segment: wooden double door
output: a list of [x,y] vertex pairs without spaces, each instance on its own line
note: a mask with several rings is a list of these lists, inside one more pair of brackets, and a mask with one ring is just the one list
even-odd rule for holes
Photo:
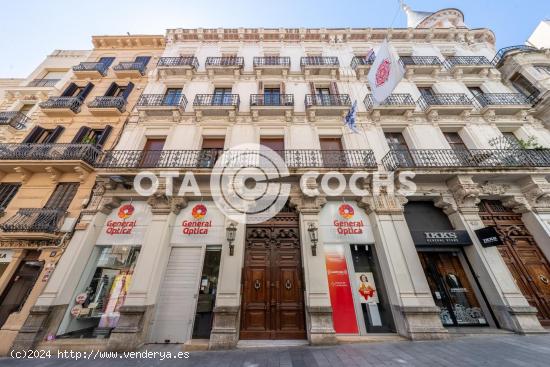
[[480,215],[485,226],[495,226],[497,231],[504,240],[505,246],[498,246],[500,253],[512,274],[518,286],[531,306],[536,307],[538,311],[538,317],[542,325],[550,326],[550,264],[523,223],[520,214],[515,213],[508,209],[503,207],[499,201],[483,201],[480,205]]
[[289,212],[280,214],[269,222],[256,225],[248,225],[246,230],[245,259],[243,270],[241,324],[240,339],[306,339],[304,307],[304,286],[302,274],[302,266],[300,249],[298,217],[295,213]]

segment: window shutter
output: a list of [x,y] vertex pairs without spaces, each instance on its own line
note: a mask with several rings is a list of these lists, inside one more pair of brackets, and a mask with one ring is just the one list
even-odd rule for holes
[[106,142],[112,130],[112,126],[108,125],[106,125],[103,131],[96,144],[97,145],[102,147]]
[[316,94],[315,86],[314,82],[310,82],[309,84],[310,90],[310,94]]
[[147,65],[151,58],[150,56],[139,56],[135,58],[135,62],[138,63],[143,63],[144,67],[147,66]]
[[72,144],[76,144],[81,143],[85,136],[89,133],[91,129],[87,127],[84,126],[80,128],[77,133],[74,137],[71,142]]
[[112,64],[115,59],[115,57],[101,57],[98,62],[99,62],[105,65],[106,69],[107,68]]
[[64,130],[65,128],[61,126],[57,126],[52,132],[46,139],[43,143],[48,144],[55,143]]
[[67,210],[75,195],[79,186],[79,183],[59,183],[45,205],[45,208],[58,208],[63,210]]
[[38,138],[45,130],[44,128],[37,126],[36,125],[33,129],[22,142],[23,143],[32,143],[36,142]]
[[113,81],[105,93],[104,97],[105,96],[114,96],[115,93],[118,87],[118,85],[114,82]]
[[93,88],[94,86],[94,84],[90,82],[89,82],[80,93],[78,96],[78,98],[82,101],[84,101]]
[[78,88],[76,84],[74,83],[70,83],[64,91],[61,96],[65,97],[72,96],[77,89]]
[[259,81],[258,84],[258,94],[263,94],[264,92],[263,82],[261,81]]
[[330,93],[334,95],[335,95],[339,94],[338,87],[336,82],[331,82],[330,85]]
[[127,86],[122,94],[122,97],[125,99],[123,100],[127,100],[127,99],[132,91],[134,87],[134,84],[131,82],[130,81],[127,85]]

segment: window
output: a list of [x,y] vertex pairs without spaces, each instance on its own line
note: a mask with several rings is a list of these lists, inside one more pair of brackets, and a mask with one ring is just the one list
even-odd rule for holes
[[182,92],[182,88],[167,88],[167,89],[164,96],[164,104],[170,106],[174,106],[179,104],[181,99]]
[[97,61],[100,63],[104,64],[105,66],[105,68],[107,68],[112,64],[115,59],[115,57],[102,57]]
[[390,133],[386,132],[385,134],[386,140],[391,150],[408,150],[408,147],[406,142],[402,134],[403,133]]
[[264,104],[267,105],[279,105],[280,103],[280,97],[281,93],[280,88],[264,88]]
[[432,88],[430,87],[418,87],[418,88],[420,92],[421,96],[425,96],[429,97],[434,96],[434,92]]
[[546,76],[550,75],[550,65],[535,65],[534,67],[537,71],[538,72]]
[[143,152],[140,163],[140,167],[156,167],[161,159],[162,155],[163,148],[165,143],[165,138],[156,138],[154,139],[147,139]]
[[510,79],[510,81],[516,90],[521,93],[528,98],[536,98],[540,93],[540,91],[526,78],[523,75],[516,73]]
[[36,126],[23,141],[22,143],[27,144],[50,144],[55,142],[59,137],[64,130],[63,126],[59,126],[54,129],[45,129],[41,127]]
[[468,89],[473,96],[476,97],[483,95],[484,93],[480,87],[468,87]]
[[213,103],[215,105],[224,105],[229,104],[231,103],[232,95],[232,88],[215,88],[214,92]]
[[93,89],[94,85],[93,83],[89,83],[84,86],[79,86],[74,83],[71,83],[65,90],[62,95],[62,97],[76,97],[83,101],[91,91]]
[[522,147],[520,142],[518,138],[516,137],[514,133],[510,132],[503,132],[502,134],[504,138],[505,145],[505,149],[521,149]]
[[81,127],[75,136],[72,141],[73,144],[91,144],[99,146],[103,146],[105,143],[112,130],[111,126],[107,125],[104,129],[93,129],[86,127]]
[[198,167],[213,167],[219,157],[222,155],[225,143],[224,138],[204,138],[202,144],[202,149],[200,153],[199,158]]
[[59,183],[50,197],[44,208],[58,209],[67,210],[69,207],[78,189],[79,185],[78,183]]
[[458,150],[460,151],[467,150],[467,148],[458,133],[454,132],[444,132],[444,135],[448,143],[453,150]]
[[0,183],[0,212],[4,212],[7,207],[16,194],[19,189],[21,185],[20,184],[12,183]]

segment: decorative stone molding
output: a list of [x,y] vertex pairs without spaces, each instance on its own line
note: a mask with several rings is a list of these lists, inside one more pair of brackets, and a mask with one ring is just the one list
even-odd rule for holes
[[55,168],[50,166],[44,168],[47,173],[49,173],[49,177],[51,181],[54,185],[58,183],[60,178],[62,174],[62,172]]
[[404,209],[403,206],[409,201],[406,197],[399,195],[395,195],[381,192],[379,195],[373,196],[367,196],[363,197],[358,200],[358,206],[365,209],[368,215],[374,212],[381,215],[402,214]]
[[508,196],[501,199],[502,204],[504,207],[512,209],[515,213],[525,213],[531,210],[531,208],[527,200],[524,196],[519,195],[515,195],[513,196]]
[[488,122],[495,122],[496,120],[496,113],[494,110],[490,109],[483,114],[483,118]]
[[503,195],[510,189],[510,185],[504,184],[499,184],[491,183],[487,180],[484,184],[480,185],[481,191],[483,194],[495,196],[499,196]]
[[102,197],[101,201],[99,205],[99,211],[105,214],[110,214],[112,210],[120,206],[122,200],[120,198],[112,196],[113,197]]
[[439,115],[437,111],[435,110],[433,110],[428,113],[427,117],[430,122],[435,122],[439,121]]
[[478,211],[478,205],[480,201],[479,197],[480,193],[479,185],[473,181],[472,176],[460,175],[447,180],[447,185],[453,196],[460,211]]
[[322,196],[317,196],[295,195],[291,195],[290,199],[290,203],[299,213],[308,214],[315,214],[319,213],[322,208],[327,202],[326,197]]
[[151,205],[152,213],[155,214],[166,214],[170,213],[172,209],[171,202],[170,198],[164,194],[157,192],[149,197],[147,200],[147,204]]
[[15,167],[14,170],[16,173],[20,174],[20,180],[22,184],[26,184],[27,183],[29,178],[32,176],[32,172],[22,167]]
[[75,173],[78,175],[78,179],[81,184],[85,182],[88,177],[90,173],[90,172],[86,170],[81,166],[75,166],[74,169]]
[[188,203],[187,199],[183,197],[171,197],[170,200],[171,211],[175,214],[178,215],[181,210],[186,207],[187,207]]
[[443,212],[447,215],[450,215],[457,212],[458,208],[457,204],[455,200],[452,196],[448,195],[441,195],[440,197],[436,197],[434,201],[434,206],[438,208],[441,208]]
[[521,188],[522,193],[531,207],[536,211],[541,211],[550,212],[550,182],[546,179],[544,175],[532,175],[519,181]]

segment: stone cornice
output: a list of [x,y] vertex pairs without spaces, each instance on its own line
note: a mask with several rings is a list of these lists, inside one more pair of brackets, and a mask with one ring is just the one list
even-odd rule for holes
[[96,50],[97,49],[152,49],[150,48],[161,49],[165,47],[165,38],[161,35],[133,35],[127,36],[122,35],[118,36],[92,36],[92,42]]

